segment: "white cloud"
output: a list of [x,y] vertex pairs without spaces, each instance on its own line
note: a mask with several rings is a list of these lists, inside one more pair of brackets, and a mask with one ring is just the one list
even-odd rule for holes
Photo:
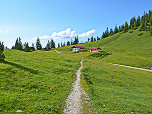
[[91,30],[89,31],[85,33],[85,32],[78,35],[78,37],[83,37],[81,38],[87,37],[94,34],[96,31],[97,30]]
[[[78,37],[83,37],[81,38],[86,37],[87,37],[94,34],[96,31],[97,30],[92,30],[85,33],[85,32],[81,34],[78,34],[77,35],[76,31],[72,31],[70,30],[72,29],[68,28],[64,31],[63,31],[56,33],[58,32],[53,32],[51,36],[47,35],[46,35],[39,37],[39,38],[43,40],[49,39],[53,38],[51,39],[57,40],[61,40],[65,38],[72,38],[77,36],[78,35]],[[29,41],[32,41],[38,39],[36,38],[38,37],[34,37],[34,38]]]
[[10,32],[10,30],[6,30],[6,32]]

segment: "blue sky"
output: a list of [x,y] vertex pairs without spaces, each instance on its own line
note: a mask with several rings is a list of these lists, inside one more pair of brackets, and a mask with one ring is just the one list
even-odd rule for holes
[[117,23],[117,26],[122,25],[126,20],[129,24],[130,19],[134,16],[142,16],[145,10],[147,12],[152,9],[152,0],[0,0],[0,41],[4,41],[4,45],[10,48],[15,44],[16,38],[20,37],[22,42],[22,43],[27,42],[31,45],[36,43],[35,39],[38,35],[43,48],[46,46],[48,40],[50,41],[52,37],[57,45],[58,43],[62,42],[66,42],[72,38],[74,41],[74,37],[78,35],[80,42],[84,42],[93,35],[96,39],[97,36],[101,37],[103,32],[108,28],[114,28]]

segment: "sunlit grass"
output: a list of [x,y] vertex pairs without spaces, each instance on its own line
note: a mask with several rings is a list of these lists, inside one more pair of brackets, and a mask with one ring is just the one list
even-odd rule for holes
[[71,90],[71,85],[74,81],[76,76],[75,73],[79,66],[80,68],[80,60],[79,58],[69,54],[68,57],[66,54],[62,53],[59,54],[53,51],[37,51],[28,53],[16,50],[5,50],[6,59],[0,63],[0,75],[1,79],[0,80],[0,94],[1,98],[0,105],[0,112],[3,113],[14,113],[18,110],[20,110],[24,113],[62,113],[65,104],[65,100]]
[[95,107],[102,113],[144,113],[144,114],[148,113],[152,113],[152,104],[151,106],[152,98],[152,89],[151,91],[152,86],[151,82],[152,78],[152,73],[147,72],[143,71],[125,68],[119,67],[120,66],[115,66],[102,62],[101,62],[94,60],[88,59],[84,59],[84,68],[82,69],[82,73],[81,82],[83,86],[88,93],[93,102],[94,106]]

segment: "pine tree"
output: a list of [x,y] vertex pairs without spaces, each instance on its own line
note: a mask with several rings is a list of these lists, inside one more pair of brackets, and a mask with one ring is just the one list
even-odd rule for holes
[[114,34],[118,33],[118,31],[117,24],[115,25]]
[[51,41],[50,43],[48,39],[48,42],[46,46],[47,49],[50,49],[51,47]]
[[65,45],[65,41],[63,45],[64,47]]
[[135,20],[134,23],[134,29],[136,29],[137,22]]
[[79,44],[78,34],[77,37],[76,44]]
[[31,52],[31,50],[29,46],[28,47],[28,42],[25,47],[25,50],[23,51],[27,52]]
[[110,32],[110,36],[112,36],[113,35],[113,31],[111,27]]
[[90,41],[89,37],[88,39],[88,43]]
[[21,39],[19,36],[19,40],[17,37],[15,44],[14,49],[21,50],[23,49]]
[[6,58],[3,52],[4,52],[4,46],[2,41],[2,44],[0,40],[0,60],[4,60]]
[[73,42],[71,37],[71,45],[73,45]]
[[121,32],[121,29],[119,25],[119,32]]
[[71,44],[70,43],[68,40],[67,45],[67,46]]
[[17,49],[18,51],[19,47],[18,39],[17,37],[15,44],[15,49]]
[[51,37],[51,48],[55,48],[55,43]]
[[124,27],[124,23],[122,26],[121,24],[121,31],[123,31]]
[[58,49],[60,47],[60,43],[58,43]]
[[94,38],[94,41],[96,41],[96,38]]
[[141,26],[140,25],[140,16],[138,16],[137,21],[137,27]]
[[126,33],[128,29],[129,29],[127,21],[126,20],[125,25]]
[[102,38],[105,38],[106,37],[104,32],[103,31]]
[[19,50],[22,50],[22,44],[20,36],[19,38],[19,43],[18,41],[19,45],[18,43],[19,47]]
[[108,37],[109,35],[109,31],[107,26],[107,30],[105,32],[105,37]]
[[61,43],[61,47],[63,47],[62,42]]
[[100,39],[97,35],[97,40],[101,40]]
[[139,30],[142,31],[144,28],[144,22],[143,20],[140,24]]
[[91,42],[93,42],[93,35],[91,38]]
[[36,46],[37,50],[42,50],[42,45],[41,45],[39,37],[37,37]]

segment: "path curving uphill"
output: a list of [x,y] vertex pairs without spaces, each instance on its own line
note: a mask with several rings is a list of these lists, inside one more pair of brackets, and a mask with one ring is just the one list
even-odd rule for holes
[[64,110],[64,114],[80,114],[81,112],[82,107],[81,103],[82,101],[81,96],[84,95],[85,97],[85,99],[90,100],[89,96],[88,95],[82,88],[80,82],[81,69],[83,68],[82,63],[83,65],[82,61],[83,61],[81,58],[81,66],[77,72],[76,73],[77,77],[76,81],[72,84],[72,91],[68,96],[66,100],[66,104]]

